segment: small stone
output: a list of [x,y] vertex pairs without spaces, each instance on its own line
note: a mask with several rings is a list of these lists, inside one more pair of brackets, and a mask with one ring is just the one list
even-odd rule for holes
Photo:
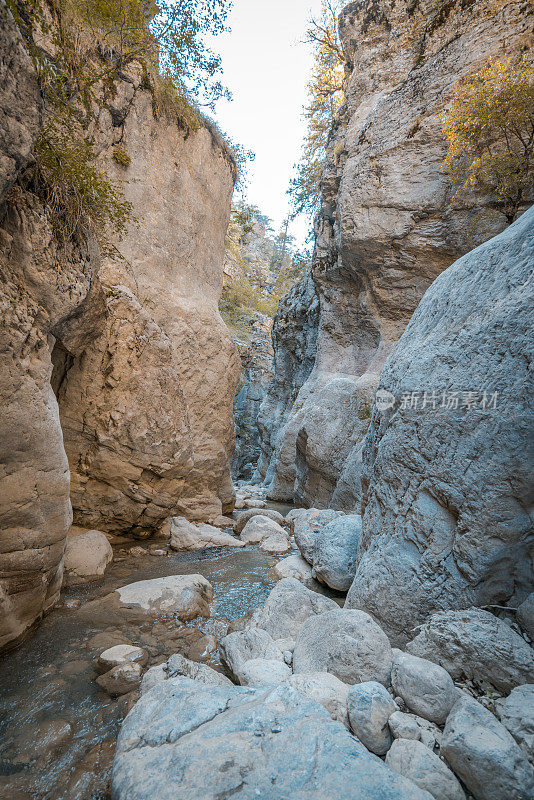
[[265,541],[274,536],[277,536],[282,539],[288,540],[288,534],[279,524],[268,517],[260,514],[256,515],[249,519],[241,533],[241,541],[247,544],[258,544]]
[[435,663],[398,650],[394,650],[391,678],[394,692],[402,697],[408,707],[417,714],[426,719],[443,725],[458,695],[458,691],[447,671]]
[[357,737],[367,749],[378,755],[384,755],[392,744],[392,738],[388,723],[390,716],[399,709],[383,685],[375,681],[369,681],[352,686],[349,690],[347,700],[347,707],[350,726]]
[[97,684],[112,697],[123,695],[135,689],[139,688],[141,682],[142,672],[141,666],[137,663],[124,663],[120,664],[96,679]]
[[105,672],[121,664],[132,663],[137,663],[143,666],[147,663],[148,655],[146,651],[141,648],[127,644],[120,644],[103,651],[98,658],[98,667],[101,671]]
[[388,723],[391,733],[395,739],[400,738],[404,739],[417,740],[421,740],[421,730],[416,721],[412,716],[400,711],[395,711],[389,718]]
[[134,546],[128,550],[129,555],[133,557],[142,557],[148,555],[148,551],[144,548],[140,546]]
[[243,631],[230,633],[219,642],[219,650],[222,662],[227,666],[231,673],[238,679],[243,665],[251,659],[276,660],[283,663],[283,655],[269,634],[258,627]]
[[291,545],[287,536],[288,535],[273,535],[260,543],[259,549],[267,553],[280,554],[286,553],[291,549]]

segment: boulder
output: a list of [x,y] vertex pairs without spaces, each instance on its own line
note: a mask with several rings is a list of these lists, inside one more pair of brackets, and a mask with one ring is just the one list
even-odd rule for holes
[[338,608],[337,604],[331,599],[308,589],[301,583],[293,578],[284,578],[275,585],[263,607],[259,608],[253,616],[253,624],[270,634],[274,640],[288,638],[295,640],[302,625],[309,617],[318,615],[330,610],[334,610]]
[[515,688],[505,700],[502,708],[501,721],[534,764],[534,684],[526,684]]
[[383,685],[375,681],[368,681],[351,686],[348,693],[347,704],[348,717],[351,729],[366,748],[377,755],[383,755],[390,749],[392,738],[388,723],[390,716],[398,710],[398,706]]
[[246,630],[233,632],[222,638],[219,644],[219,652],[222,661],[233,675],[237,677],[242,666],[251,659],[259,659],[276,660],[283,663],[283,653],[277,646],[270,635],[265,630],[258,628],[252,628]]
[[293,657],[293,669],[294,673],[319,672],[330,672],[346,683],[351,684],[367,681],[377,681],[385,685],[390,683],[392,660],[392,652],[387,636],[367,613],[355,610],[336,609],[307,619],[302,626],[297,636]]
[[211,612],[209,605],[213,598],[213,589],[210,583],[202,576],[198,574],[190,575],[175,575],[132,583],[118,589],[112,594],[118,597],[119,608],[132,609],[149,617],[173,616],[185,621],[191,620],[198,616],[209,617]]
[[348,728],[349,722],[347,712],[347,698],[349,691],[349,686],[341,681],[332,674],[325,672],[298,674],[291,675],[286,681],[302,695],[323,705],[332,718],[341,722]]
[[268,539],[273,536],[288,539],[288,533],[278,523],[266,516],[259,514],[249,519],[241,533],[241,540],[247,544],[258,544]]
[[316,537],[320,530],[335,519],[339,517],[343,516],[343,512],[336,511],[331,509],[312,509],[295,509],[287,515],[286,520],[289,521],[291,532],[294,536],[295,541],[302,555],[308,563],[313,563],[313,555]]
[[147,692],[157,684],[169,679],[182,677],[193,680],[206,685],[233,685],[231,681],[224,675],[205,664],[196,662],[186,658],[180,654],[176,653],[171,656],[167,662],[150,668],[143,677],[140,689],[141,696]]
[[113,551],[106,536],[97,530],[93,530],[68,536],[65,551],[63,585],[72,586],[88,583],[103,578],[107,566],[113,561]]
[[138,663],[125,662],[118,665],[96,679],[97,684],[112,697],[119,696],[127,693],[140,687],[142,676],[142,666]]
[[291,550],[291,545],[287,536],[288,535],[280,535],[276,534],[267,538],[260,543],[259,549],[267,553],[278,554],[284,554]]
[[495,688],[504,693],[508,693],[516,686],[534,681],[534,649],[528,645],[520,635],[515,632],[504,622],[489,612],[479,609],[443,612],[432,615],[420,629],[416,637],[406,645],[406,651],[439,664],[456,680],[467,679],[474,681],[481,689]]
[[146,651],[139,647],[126,644],[119,644],[105,650],[99,655],[97,663],[99,670],[103,672],[107,671],[119,665],[129,663],[138,663],[141,667],[147,663],[148,655]]
[[335,590],[347,592],[350,587],[356,571],[357,557],[357,552],[361,531],[361,515],[352,514],[337,518],[320,529],[311,550],[314,573],[319,580]]
[[277,659],[269,659],[257,658],[248,660],[237,668],[235,675],[241,685],[248,686],[272,686],[286,681],[291,675],[291,668],[283,662]]
[[213,800],[231,796],[237,800],[288,798],[296,800],[345,800],[354,795],[355,786],[360,797],[371,800],[431,800],[431,796],[389,769],[371,754],[338,722],[334,722],[323,707],[286,685],[273,688],[227,687],[201,687],[197,682],[171,679],[155,687],[141,698],[124,722],[118,738],[111,780],[111,794],[115,800]]
[[414,716],[400,711],[394,711],[388,719],[388,724],[392,734],[395,739],[399,738],[413,740],[421,741],[421,730]]
[[230,534],[220,530],[216,527],[204,523],[194,524],[190,522],[184,517],[173,517],[171,522],[170,535],[170,548],[177,551],[189,551],[201,549],[208,547],[243,547],[244,543]]
[[284,517],[277,511],[271,509],[255,507],[255,508],[249,509],[242,511],[238,514],[234,524],[234,530],[236,534],[240,534],[243,530],[247,522],[253,517],[259,515],[266,517],[281,525],[284,521]]
[[517,613],[517,621],[521,627],[527,634],[532,642],[534,642],[534,591],[518,606]]
[[279,581],[285,578],[291,578],[299,581],[305,586],[310,589],[319,588],[317,583],[313,577],[311,566],[304,560],[300,554],[295,553],[280,561],[274,566],[272,571]]
[[393,689],[405,702],[409,709],[426,719],[439,724],[444,724],[448,715],[458,696],[458,692],[448,672],[435,663],[395,649],[391,677]]
[[531,591],[534,584],[534,564],[530,556],[532,523],[527,510],[532,500],[530,466],[525,456],[525,444],[534,425],[534,407],[529,370],[532,315],[532,289],[528,282],[534,260],[534,206],[497,236],[472,250],[439,275],[426,292],[381,373],[378,393],[394,400],[385,407],[375,405],[363,452],[362,499],[363,524],[357,571],[347,599],[348,607],[367,609],[400,647],[407,641],[414,626],[423,623],[434,609],[455,609],[506,603]]
[[465,794],[459,782],[453,773],[439,757],[433,753],[419,741],[399,738],[394,741],[386,756],[386,764],[396,772],[411,780],[414,784],[430,793],[435,800],[465,800]]
[[506,728],[486,709],[471,697],[464,695],[455,704],[447,720],[443,734],[441,753],[450,764],[452,768],[477,800],[529,800],[534,794],[534,769],[528,761],[525,755]]

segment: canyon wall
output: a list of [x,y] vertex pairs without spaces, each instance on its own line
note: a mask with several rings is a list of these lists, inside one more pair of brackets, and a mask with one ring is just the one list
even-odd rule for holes
[[[229,467],[234,438],[232,401],[239,374],[238,355],[218,311],[226,230],[235,175],[234,161],[219,136],[204,126],[193,133],[173,120],[155,116],[152,87],[134,65],[118,80],[111,97],[99,107],[89,125],[103,170],[119,179],[133,207],[133,218],[125,237],[102,254],[93,238],[76,237],[59,246],[49,211],[22,179],[42,123],[42,103],[37,77],[16,25],[1,1],[2,135],[0,142],[0,298],[2,317],[0,352],[0,649],[17,640],[57,599],[61,585],[63,551],[72,516],[81,526],[148,534],[174,513],[209,520],[234,504]],[[113,153],[118,142],[129,154],[129,166],[117,164]]]
[[[276,375],[260,414],[263,456],[258,477],[267,481],[272,498],[293,499],[299,504],[359,511],[361,498],[362,445],[369,426],[371,406],[382,368],[427,288],[453,261],[504,228],[506,221],[496,197],[455,197],[449,179],[439,170],[446,151],[439,116],[450,99],[454,84],[493,56],[527,53],[532,36],[528,3],[518,1],[458,0],[441,5],[429,0],[406,0],[393,4],[380,0],[351,2],[340,15],[340,32],[347,61],[346,103],[331,134],[323,180],[321,209],[316,221],[316,247],[312,271],[314,302],[320,309],[304,333],[309,344],[298,348],[316,352],[309,376],[302,385],[293,367],[295,330],[300,331],[308,295],[307,283],[292,292],[294,298],[301,292],[304,302],[285,319],[282,305],[280,324],[275,323]],[[282,385],[294,386],[298,393],[281,389]]]

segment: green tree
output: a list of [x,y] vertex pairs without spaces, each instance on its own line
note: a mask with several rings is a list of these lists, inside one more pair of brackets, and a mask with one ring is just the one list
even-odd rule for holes
[[448,148],[442,169],[449,174],[459,193],[467,191],[497,193],[508,222],[511,223],[533,187],[534,155],[534,70],[526,64],[518,64],[509,59],[491,59],[477,72],[460,81],[456,86],[450,106],[442,115],[443,131]]
[[288,192],[291,199],[294,217],[301,212],[311,215],[316,211],[320,197],[320,184],[329,133],[344,99],[343,90],[344,69],[346,63],[339,37],[337,15],[342,3],[331,0],[323,0],[320,18],[311,20],[305,40],[313,46],[315,63],[308,86],[308,102],[303,112],[307,123],[307,130],[304,140],[301,159],[295,168],[297,174],[291,180]]

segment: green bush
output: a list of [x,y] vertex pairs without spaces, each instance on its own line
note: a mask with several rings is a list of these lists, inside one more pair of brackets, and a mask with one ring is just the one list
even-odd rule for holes
[[114,161],[118,164],[126,168],[131,164],[131,158],[126,148],[121,145],[119,145],[114,148],[112,156]]

